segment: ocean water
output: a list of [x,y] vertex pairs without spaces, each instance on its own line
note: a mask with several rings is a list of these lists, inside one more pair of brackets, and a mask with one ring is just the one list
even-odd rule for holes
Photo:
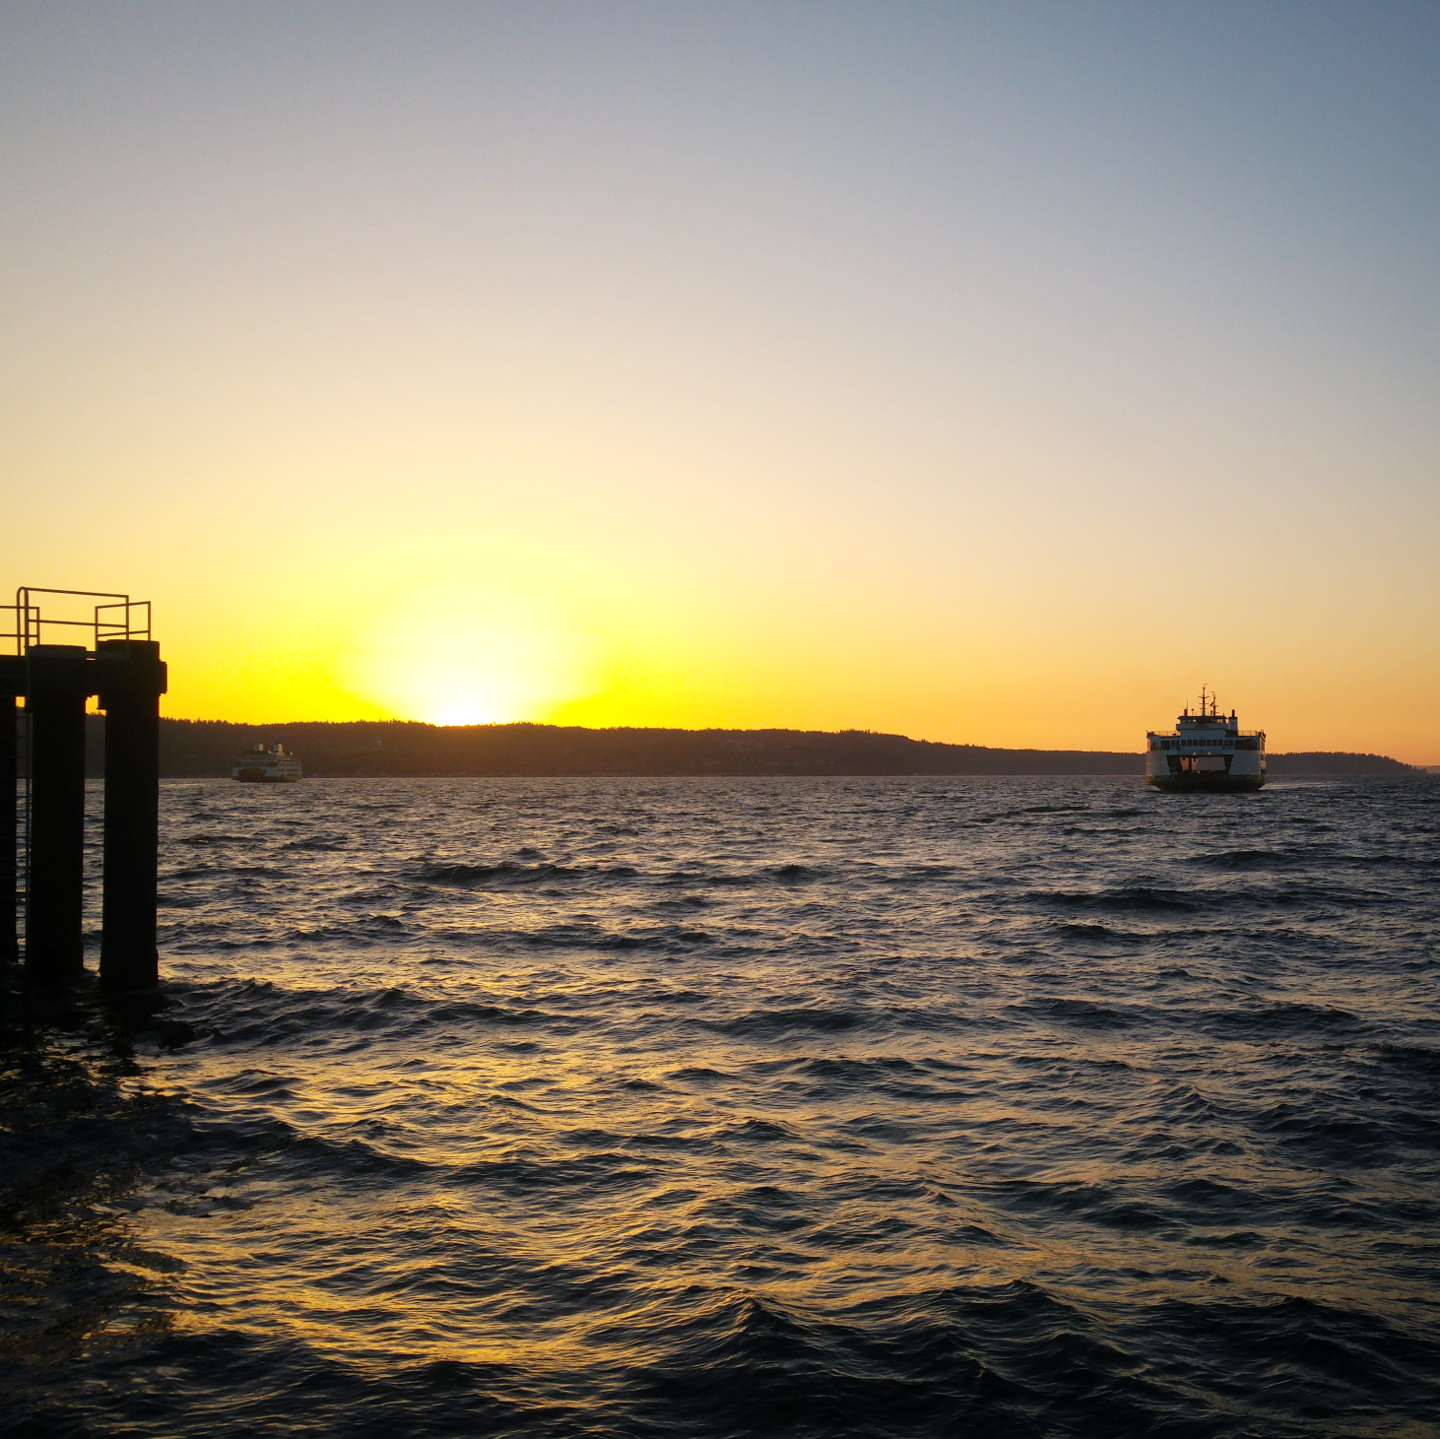
[[1159,796],[1128,779],[310,781],[284,788],[176,781],[163,789],[161,955],[171,1006],[150,1023],[88,1001],[48,1018],[6,1008],[0,1172],[0,1425],[11,1435],[1436,1435],[1440,1413],[1440,782],[1278,783],[1252,796]]

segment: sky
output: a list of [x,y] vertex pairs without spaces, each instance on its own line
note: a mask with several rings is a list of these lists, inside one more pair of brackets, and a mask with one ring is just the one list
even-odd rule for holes
[[1440,6],[1428,4],[405,4],[5,4],[0,19],[0,584],[102,589],[150,599],[171,678],[166,714],[251,721],[363,718],[876,730],[978,744],[1138,750],[1207,684],[1276,750],[1346,749],[1440,764]]

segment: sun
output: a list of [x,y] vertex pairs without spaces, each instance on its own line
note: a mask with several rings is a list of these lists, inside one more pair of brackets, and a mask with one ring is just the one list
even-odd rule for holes
[[496,722],[493,712],[485,710],[481,705],[461,701],[447,706],[430,718],[428,722],[443,726],[467,726],[491,724]]
[[542,719],[559,707],[583,697],[589,689],[585,649],[571,636],[531,615],[508,612],[493,603],[457,604],[450,598],[438,602],[414,604],[408,614],[388,617],[372,626],[355,650],[348,679],[354,692],[401,718],[449,726],[489,724]]

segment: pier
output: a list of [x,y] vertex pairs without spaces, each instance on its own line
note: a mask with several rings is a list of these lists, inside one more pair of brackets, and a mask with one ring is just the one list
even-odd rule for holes
[[[158,849],[159,698],[167,689],[167,670],[151,632],[151,605],[120,594],[20,587],[13,608],[13,654],[0,656],[0,886],[7,897],[0,962],[22,960],[16,917],[22,898],[24,987],[34,991],[61,990],[83,974],[83,929],[86,708],[92,696],[105,713],[101,953],[99,975],[103,988],[118,992],[153,989],[159,984],[156,932]],[[53,642],[61,634],[72,643]]]

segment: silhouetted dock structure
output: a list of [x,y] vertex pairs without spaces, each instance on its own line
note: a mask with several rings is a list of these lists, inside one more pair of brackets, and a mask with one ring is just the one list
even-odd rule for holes
[[[156,933],[158,845],[159,698],[167,688],[167,671],[151,633],[150,603],[119,594],[20,587],[14,609],[13,654],[0,656],[0,885],[6,898],[0,960],[21,958],[14,915],[19,897],[24,899],[24,977],[27,990],[61,989],[83,973],[82,905],[84,884],[85,711],[92,695],[106,713],[105,740],[101,983],[115,991],[147,990],[159,984]],[[25,765],[20,764],[18,698],[24,701]],[[45,642],[60,626],[67,638],[88,638],[93,645]],[[92,602],[91,618],[73,618],[79,602]],[[23,805],[16,782],[23,770]]]

